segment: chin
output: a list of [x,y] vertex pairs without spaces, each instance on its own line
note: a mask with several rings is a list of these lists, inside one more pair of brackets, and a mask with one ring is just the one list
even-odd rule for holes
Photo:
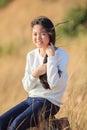
[[37,45],[38,48],[43,48],[43,46],[41,45]]
[[37,48],[43,48],[39,46],[38,46]]

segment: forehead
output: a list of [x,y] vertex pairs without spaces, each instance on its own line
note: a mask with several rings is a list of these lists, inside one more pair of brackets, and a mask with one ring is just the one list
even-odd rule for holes
[[33,32],[38,32],[39,31],[40,32],[45,31],[46,33],[46,29],[41,25],[37,24],[38,25],[34,25],[32,29]]

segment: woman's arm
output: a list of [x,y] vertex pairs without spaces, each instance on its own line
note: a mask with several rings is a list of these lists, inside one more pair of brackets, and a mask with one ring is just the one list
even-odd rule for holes
[[47,64],[43,64],[41,65],[35,69],[32,73],[32,75],[34,78],[38,78],[41,74],[42,75],[46,73]]
[[[23,86],[26,92],[27,91],[28,92],[36,86],[36,81],[37,83],[38,78],[34,77],[32,74],[31,65],[32,63],[31,62],[30,55],[28,53],[26,61],[25,72],[24,76],[22,80]],[[31,63],[31,64],[30,65],[30,63]]]
[[[62,84],[66,83],[67,77],[67,70],[68,60],[69,58],[67,53],[65,52],[62,53],[61,51],[62,55],[61,53],[58,58],[58,56],[52,56],[48,57],[47,68],[47,79],[50,86],[52,88],[56,86],[60,87],[58,88],[61,89],[59,88],[63,85]],[[58,69],[61,73],[59,75],[58,71]]]
[[35,67],[37,68],[33,70],[31,69],[33,65],[34,59],[35,61],[35,56],[30,56],[28,53],[27,58],[25,70],[25,74],[22,81],[24,88],[27,92],[28,92],[36,86],[37,82],[37,81],[39,78],[39,76],[45,73],[46,73],[47,68],[47,64],[43,64],[38,66],[39,67]]

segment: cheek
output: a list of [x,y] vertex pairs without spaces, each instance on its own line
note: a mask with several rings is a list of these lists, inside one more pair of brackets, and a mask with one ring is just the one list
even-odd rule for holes
[[49,45],[50,41],[50,39],[47,39],[47,45]]
[[47,37],[44,39],[46,43],[49,43],[50,42],[50,38],[48,37]]
[[34,44],[36,40],[36,38],[32,36],[32,40]]

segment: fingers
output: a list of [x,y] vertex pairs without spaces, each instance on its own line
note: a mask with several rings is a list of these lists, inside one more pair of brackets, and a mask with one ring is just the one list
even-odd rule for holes
[[51,42],[50,44],[46,50],[47,55],[50,56],[54,56],[55,54],[55,49],[53,44]]
[[54,47],[54,45],[50,42],[51,47],[55,48]]

